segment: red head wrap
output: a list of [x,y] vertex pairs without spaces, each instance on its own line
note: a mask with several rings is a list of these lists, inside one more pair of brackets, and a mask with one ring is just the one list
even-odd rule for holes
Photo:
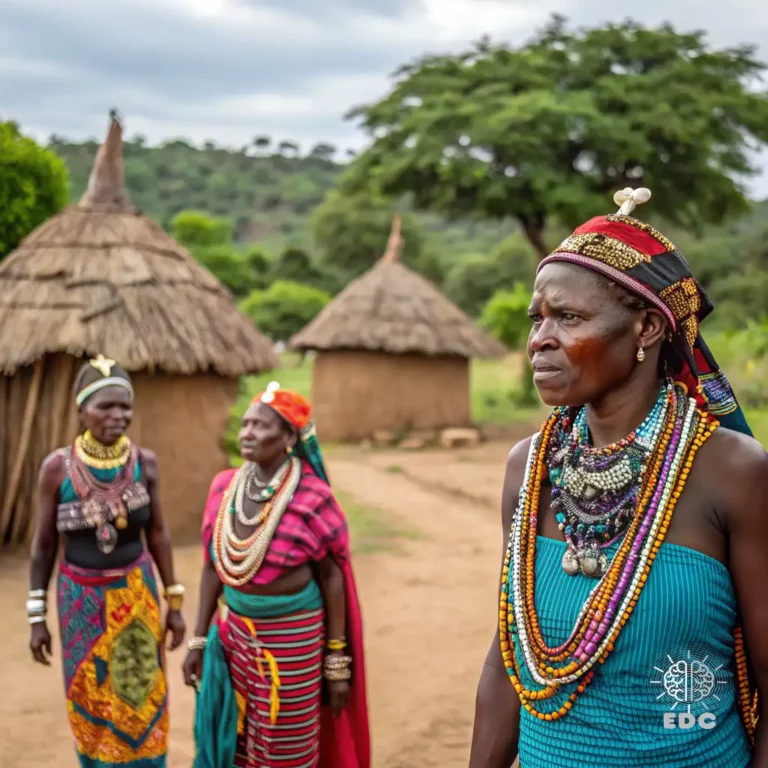
[[251,404],[262,403],[268,406],[299,431],[305,430],[311,419],[311,405],[303,396],[293,390],[281,389],[279,383],[271,382],[264,391],[256,395]]

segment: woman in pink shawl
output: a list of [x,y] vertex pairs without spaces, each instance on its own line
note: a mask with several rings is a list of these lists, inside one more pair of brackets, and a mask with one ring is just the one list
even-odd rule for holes
[[184,665],[185,681],[198,691],[195,731],[197,768],[370,768],[370,756],[361,619],[350,559],[348,524],[330,488],[312,423],[310,405],[302,396],[273,383],[253,400],[242,420],[239,441],[244,464],[240,469],[222,472],[212,482],[203,522],[204,563],[197,620]]

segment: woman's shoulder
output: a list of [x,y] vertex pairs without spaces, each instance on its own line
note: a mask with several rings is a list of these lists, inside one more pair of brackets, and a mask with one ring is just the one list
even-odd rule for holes
[[745,434],[721,427],[717,429],[701,447],[698,453],[691,479],[703,485],[707,495],[715,501],[715,507],[739,515],[744,507],[754,506],[755,497],[763,496],[768,476],[768,454],[757,440]]
[[210,489],[210,494],[219,493],[224,493],[230,484],[237,471],[237,468],[228,468],[216,474],[211,482]]
[[61,483],[66,475],[67,455],[69,448],[65,446],[56,449],[46,456],[40,467],[40,477],[44,480],[57,480]]
[[302,462],[302,472],[301,477],[295,498],[299,505],[314,508],[334,497],[333,491],[328,483],[317,475],[306,462]]

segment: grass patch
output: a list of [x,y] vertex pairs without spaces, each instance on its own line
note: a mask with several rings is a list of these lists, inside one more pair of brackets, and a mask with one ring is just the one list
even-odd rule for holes
[[386,467],[386,472],[393,474],[400,474],[404,471],[402,466],[398,465],[390,465]]
[[412,531],[408,531],[392,524],[386,518],[386,513],[380,510],[363,505],[351,495],[343,491],[335,491],[336,496],[349,521],[354,554],[368,554],[395,549],[399,540],[414,540],[419,538],[418,534]]

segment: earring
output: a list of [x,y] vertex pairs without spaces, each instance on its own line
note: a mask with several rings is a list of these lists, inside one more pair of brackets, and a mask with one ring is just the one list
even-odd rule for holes
[[290,446],[286,446],[285,452],[289,455],[292,453],[292,447]]
[[636,357],[637,361],[641,363],[644,361],[645,357],[645,353],[644,348],[640,347],[637,352]]

